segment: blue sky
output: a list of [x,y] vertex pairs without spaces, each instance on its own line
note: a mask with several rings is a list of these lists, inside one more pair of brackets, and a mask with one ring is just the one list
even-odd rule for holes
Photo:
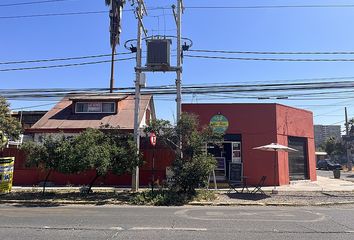
[[[354,32],[352,27],[354,7],[349,8],[284,8],[262,9],[186,9],[183,19],[183,36],[193,40],[193,49],[229,50],[240,51],[354,51]],[[0,62],[101,54],[110,53],[108,28],[109,24],[108,14],[97,14],[56,17],[46,17],[7,19],[1,17],[36,14],[107,10],[103,0],[71,0],[62,2],[5,7],[0,7],[0,27],[1,31],[0,44]],[[267,81],[335,77],[354,77],[354,62],[279,62],[219,60],[184,58],[183,84],[263,82]],[[110,63],[86,66],[36,70],[0,72],[0,89],[37,88],[69,88],[109,87]],[[354,117],[354,106],[350,99],[338,100],[297,101],[291,100],[276,100],[280,103],[314,111],[314,123],[321,124],[343,123],[344,105],[348,107],[349,117]],[[278,5],[354,4],[354,1],[327,0],[306,0],[302,1],[274,0],[248,0],[184,0],[185,6],[245,6]],[[176,26],[170,10],[151,10],[148,17],[144,18],[144,23],[150,34],[175,35]],[[115,87],[126,87],[133,86],[135,60],[116,63]],[[124,11],[121,42],[136,38],[137,23],[131,11]],[[174,98],[157,99],[155,103],[158,117],[173,120],[175,113]],[[174,84],[175,74],[152,73],[147,75],[148,86]],[[161,6],[166,7],[171,6],[176,1],[164,0],[145,0],[148,8]],[[17,108],[47,103],[42,101],[11,101],[12,108]],[[274,102],[275,100],[212,99],[213,102]],[[205,96],[198,96],[191,97],[183,97],[184,102],[203,102],[208,101]],[[45,63],[21,65],[1,65],[0,69],[11,68],[50,65]],[[2,0],[0,4],[30,2],[34,0]],[[126,52],[122,45],[118,47],[118,52]],[[32,110],[47,109],[52,106],[46,106]],[[128,3],[125,9],[132,9]],[[331,58],[334,56],[320,56],[324,58]],[[312,58],[312,56],[300,56],[304,58]],[[76,60],[67,63],[81,62]],[[354,58],[353,55],[343,57]],[[247,54],[242,57],[252,57]],[[97,59],[105,60],[110,58]]]

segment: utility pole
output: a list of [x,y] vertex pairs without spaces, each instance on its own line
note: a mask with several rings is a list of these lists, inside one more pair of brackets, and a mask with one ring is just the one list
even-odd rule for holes
[[[136,64],[135,73],[136,71],[135,88],[135,100],[134,123],[134,141],[135,141],[138,154],[139,154],[140,142],[139,119],[139,115],[140,97],[141,93],[140,92],[141,84],[140,86],[141,67],[142,63],[141,46],[142,37],[141,39],[142,31],[142,19],[143,13],[142,9],[144,4],[142,0],[138,0],[138,5],[136,14],[138,19],[137,39],[137,43]],[[139,189],[139,168],[137,165],[133,172],[132,177],[132,191],[138,191]]]
[[[176,72],[177,76],[176,81],[176,106],[177,124],[181,117],[181,102],[182,98],[181,93],[182,69],[182,59],[181,38],[181,26],[183,6],[183,0],[177,0],[177,14],[175,14],[174,13],[177,26],[177,65]],[[181,158],[183,157],[182,148],[182,136],[178,136],[178,149],[177,153]]]
[[182,0],[177,0],[177,50],[177,73],[176,86],[177,94],[176,99],[177,109],[176,113],[177,117],[177,121],[179,121],[181,117],[181,92],[182,64],[182,60],[181,41],[181,25],[183,2]]
[[346,135],[347,139],[346,140],[346,151],[347,161],[347,165],[348,171],[352,171],[352,167],[351,150],[351,146],[350,142],[351,142],[349,134],[349,126],[347,114],[347,109],[345,106],[345,119]]

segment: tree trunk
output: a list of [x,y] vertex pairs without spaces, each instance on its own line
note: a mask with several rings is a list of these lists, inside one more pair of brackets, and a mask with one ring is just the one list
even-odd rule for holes
[[96,175],[92,180],[87,191],[87,193],[88,195],[91,191],[91,189],[93,185],[97,179],[97,178],[101,176],[96,172]]
[[46,194],[45,193],[45,189],[47,181],[52,171],[52,169],[50,169],[47,174],[43,184],[43,188],[42,195]]

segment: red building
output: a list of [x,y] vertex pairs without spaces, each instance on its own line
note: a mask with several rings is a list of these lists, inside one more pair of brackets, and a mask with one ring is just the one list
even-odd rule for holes
[[[217,173],[219,180],[228,180],[230,177],[230,163],[238,164],[242,167],[241,175],[247,178],[248,185],[256,185],[262,176],[266,176],[266,185],[273,185],[274,181],[276,185],[285,185],[294,180],[307,180],[316,181],[316,168],[313,123],[313,119],[312,112],[278,104],[182,104],[182,111],[196,114],[199,118],[201,126],[205,126],[210,124],[219,131],[224,131],[224,141],[221,146],[208,145],[208,152],[216,156],[218,161]],[[299,150],[295,152],[268,152],[252,149],[256,147],[269,144],[271,143],[278,143]]]
[[[26,129],[26,133],[32,135],[35,141],[40,141],[44,136],[56,134],[64,134],[68,136],[74,135],[88,128],[99,128],[104,125],[120,129],[120,130],[133,133],[134,125],[134,96],[111,94],[103,94],[99,95],[77,95],[70,97],[65,97],[59,102],[41,118],[30,129]],[[2,154],[4,156],[15,156],[14,185],[36,185],[45,179],[46,172],[41,171],[37,168],[27,168],[25,165],[25,155],[20,149],[5,149]],[[80,174],[65,175],[60,173],[55,172],[51,175],[49,180],[57,185],[75,184],[74,185],[88,184],[95,175],[95,171],[88,171]],[[166,166],[171,165],[171,162],[174,157],[172,152],[164,146],[157,144],[155,158],[163,160],[155,162],[155,179],[161,181],[165,178]],[[151,162],[153,151],[149,144],[145,138],[141,138],[140,150],[143,154],[145,164],[140,169],[140,185],[148,185],[151,181]],[[139,123],[139,129],[142,130],[151,120],[156,119],[154,104],[152,95],[142,95],[140,100]],[[110,174],[99,179],[95,182],[99,185],[111,185],[130,186],[132,177],[129,173],[121,176]]]
[[[201,126],[211,125],[215,130],[224,133],[224,140],[221,144],[215,145],[207,144],[207,151],[215,156],[218,164],[216,170],[217,179],[221,181],[235,180],[235,177],[242,181],[246,179],[248,185],[256,185],[262,176],[266,176],[266,185],[285,185],[294,180],[316,180],[316,169],[313,124],[313,117],[311,112],[278,104],[182,104],[182,111],[196,114],[199,118]],[[78,96],[70,98],[65,98],[40,119],[29,131],[39,140],[42,136],[62,132],[69,135],[75,134],[89,127],[98,128],[103,124],[108,124],[114,127],[118,127],[122,130],[132,132],[133,128],[134,105],[133,96]],[[14,185],[35,185],[44,179],[45,173],[38,170],[26,168],[24,162],[25,157],[22,152],[14,153],[15,149],[8,149],[6,155],[11,156],[16,156],[15,164]],[[170,166],[175,156],[173,152],[158,142],[155,155],[155,164],[156,178],[162,181],[166,176],[166,168]],[[140,172],[140,185],[148,185],[151,181],[151,163],[153,151],[147,139],[142,138],[141,149],[145,163]],[[94,170],[78,175],[65,175],[55,172],[49,180],[58,185],[73,184],[88,184],[94,175]],[[152,96],[146,95],[141,98],[139,120],[141,128],[155,118],[155,114]],[[120,176],[109,175],[105,178],[100,179],[96,182],[101,185],[122,185],[129,186],[131,182],[131,175]],[[299,150],[295,152],[268,152],[252,149],[270,143],[278,143]]]

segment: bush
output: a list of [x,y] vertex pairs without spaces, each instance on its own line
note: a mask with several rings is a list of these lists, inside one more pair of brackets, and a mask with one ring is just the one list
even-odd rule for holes
[[189,160],[178,159],[173,163],[172,170],[174,174],[174,180],[170,187],[171,191],[180,192],[191,194],[195,194],[195,189],[197,188],[206,187],[209,175],[215,167],[216,163],[215,159],[212,156],[205,154],[195,156]]
[[179,193],[174,191],[168,190],[153,191],[155,192],[148,191],[136,193],[130,201],[131,204],[140,205],[168,206],[180,206],[188,203],[195,200],[198,201],[212,201],[216,199],[215,192],[205,190],[197,191],[193,194],[183,193]]

